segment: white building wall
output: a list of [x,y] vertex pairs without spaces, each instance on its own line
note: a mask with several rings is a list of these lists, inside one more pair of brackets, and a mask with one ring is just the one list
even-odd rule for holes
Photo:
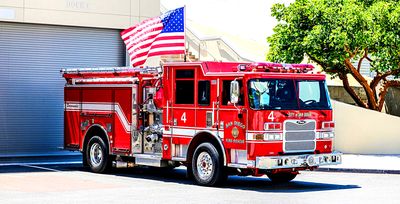
[[160,0],[119,0],[115,1],[105,0],[0,0],[0,21],[7,21],[29,23],[34,23],[60,25],[94,27],[104,28],[125,29],[147,18],[158,16],[160,13]]

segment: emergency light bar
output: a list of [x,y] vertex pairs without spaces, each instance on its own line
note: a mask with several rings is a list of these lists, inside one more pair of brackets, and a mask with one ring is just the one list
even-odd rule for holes
[[267,72],[271,72],[292,73],[306,73],[313,70],[314,66],[310,64],[283,64],[279,63],[263,62],[255,62],[257,63],[246,64],[242,64],[238,65],[238,70],[242,71],[246,71],[261,72],[259,71]]

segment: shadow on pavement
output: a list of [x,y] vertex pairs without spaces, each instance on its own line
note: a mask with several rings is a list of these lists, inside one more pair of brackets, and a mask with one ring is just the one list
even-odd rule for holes
[[[283,184],[277,184],[273,183],[268,179],[264,177],[252,177],[230,176],[228,180],[221,188],[244,190],[248,190],[260,192],[296,193],[309,192],[326,191],[362,188],[357,185],[344,185],[323,183],[300,181],[295,180],[291,182]],[[122,169],[114,169],[107,174],[121,177],[136,178],[161,181],[162,182],[168,182],[177,183],[185,185],[196,185],[194,182],[186,177],[186,168],[164,169],[144,167],[134,167],[136,168]],[[0,166],[0,173],[16,173],[39,172],[48,172],[55,171],[64,172],[71,171],[90,172],[90,169],[84,167],[80,164],[63,164],[61,165],[40,165],[18,166]]]
[[[298,181],[294,180],[294,181],[288,183],[280,184],[273,183],[267,178],[263,177],[253,177],[233,176],[229,176],[228,181],[222,186],[219,188],[224,188],[244,190],[248,190],[260,192],[272,192],[289,193],[314,192],[318,191],[339,190],[361,188],[360,186],[356,185],[343,185],[322,183],[310,182]],[[164,182],[171,182],[184,184],[191,185],[196,185],[194,182],[186,177],[186,169],[161,170],[154,168],[136,168],[132,169],[118,169],[111,173],[117,176],[123,176],[133,178],[139,178],[163,181]]]

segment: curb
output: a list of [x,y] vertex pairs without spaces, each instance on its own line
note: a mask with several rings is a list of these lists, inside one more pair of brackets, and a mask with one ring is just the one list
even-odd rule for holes
[[44,165],[42,166],[51,165],[65,165],[78,164],[82,164],[82,161],[68,161],[66,162],[28,162],[10,163],[0,163],[0,167],[9,166],[16,166],[33,165]]
[[315,170],[317,171],[326,172],[339,172],[356,173],[364,173],[381,174],[400,174],[400,170],[391,170],[373,169],[359,169],[341,168],[319,168]]
[[13,157],[0,157],[0,166],[4,166],[12,164],[58,164],[67,163],[71,162],[74,163],[79,161],[82,162],[82,155],[49,155],[45,156],[33,156],[27,157],[29,156]]

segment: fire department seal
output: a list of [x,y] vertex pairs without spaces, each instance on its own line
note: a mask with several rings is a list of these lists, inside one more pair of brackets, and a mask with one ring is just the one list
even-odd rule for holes
[[237,138],[239,134],[239,131],[237,127],[233,127],[232,130],[232,136],[235,138]]

